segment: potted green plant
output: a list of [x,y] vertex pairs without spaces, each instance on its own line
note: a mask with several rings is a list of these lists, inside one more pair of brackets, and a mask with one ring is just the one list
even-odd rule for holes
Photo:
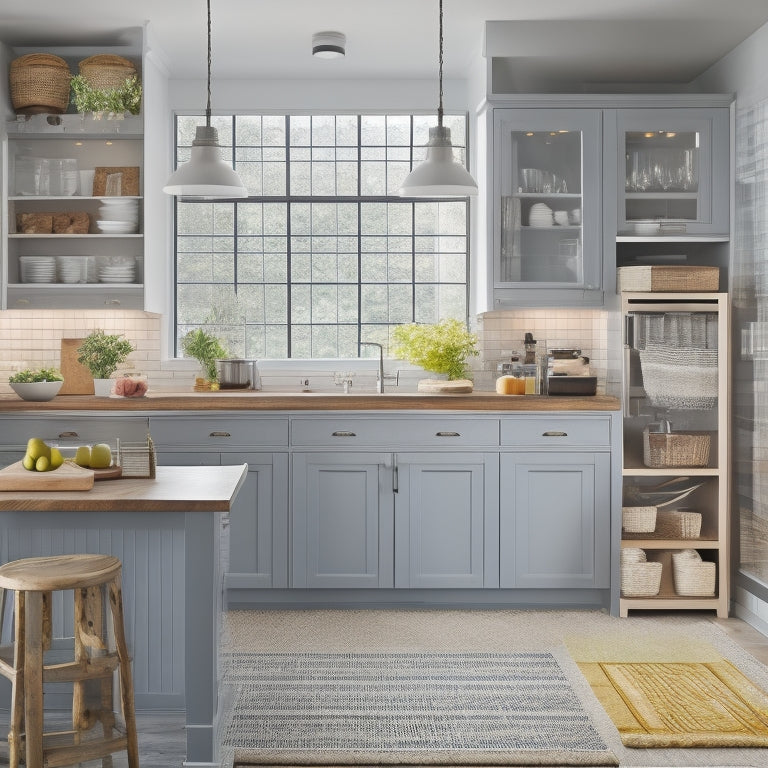
[[142,89],[141,82],[136,74],[128,78],[118,87],[110,89],[102,89],[96,88],[82,75],[77,75],[71,78],[70,84],[72,96],[72,103],[80,113],[92,112],[95,119],[100,119],[105,113],[110,118],[122,118],[126,112],[135,115],[139,114],[141,105]]
[[[413,323],[396,326],[392,333],[394,355],[435,374],[443,375],[456,384],[446,388],[458,391],[457,387],[471,390],[472,384],[467,365],[467,358],[479,354],[476,348],[477,336],[469,331],[465,324],[455,319],[447,319],[434,324],[423,324]],[[419,384],[420,389],[439,389],[441,385],[433,380],[426,380]]]
[[86,367],[90,372],[94,380],[94,390],[97,395],[108,395],[112,384],[110,377],[134,349],[130,341],[121,335],[107,334],[102,329],[97,329],[87,336],[78,348],[78,362]]
[[201,328],[187,332],[181,341],[183,354],[198,360],[203,370],[204,377],[196,380],[195,389],[218,389],[218,373],[215,360],[225,358],[228,354],[219,339]]
[[63,383],[63,377],[58,369],[45,367],[36,369],[29,368],[18,371],[9,377],[9,384],[16,394],[24,400],[33,401],[47,401],[53,399],[62,387]]

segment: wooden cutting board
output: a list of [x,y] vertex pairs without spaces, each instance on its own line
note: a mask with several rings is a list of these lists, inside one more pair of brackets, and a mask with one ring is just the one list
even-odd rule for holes
[[452,393],[456,394],[465,393],[469,393],[473,391],[473,381],[464,379],[455,380],[421,379],[418,383],[417,391],[428,393]]
[[61,350],[60,371],[65,381],[58,393],[62,395],[94,395],[93,379],[88,369],[77,361],[78,355],[77,351],[84,339],[61,338]]
[[24,468],[20,460],[0,471],[0,491],[45,491],[88,490],[92,488],[94,483],[94,471],[69,463],[65,463],[55,470],[44,472],[29,471]]

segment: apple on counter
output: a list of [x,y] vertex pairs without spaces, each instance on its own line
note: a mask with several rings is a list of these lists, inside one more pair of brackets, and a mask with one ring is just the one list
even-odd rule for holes
[[92,446],[79,446],[76,451],[74,458],[74,462],[80,466],[95,469],[100,469],[109,468],[112,463],[112,456],[111,447],[105,443],[99,443]]

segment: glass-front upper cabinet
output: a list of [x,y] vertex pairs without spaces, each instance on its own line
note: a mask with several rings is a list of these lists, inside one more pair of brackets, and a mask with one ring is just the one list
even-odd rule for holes
[[577,305],[602,303],[602,251],[600,237],[601,216],[599,199],[600,179],[601,116],[600,110],[538,109],[494,109],[493,218],[493,242],[494,264],[493,302],[496,308],[515,305]]
[[619,110],[617,115],[618,135],[618,234],[644,236],[686,234],[728,235],[729,226],[729,109],[686,109]]

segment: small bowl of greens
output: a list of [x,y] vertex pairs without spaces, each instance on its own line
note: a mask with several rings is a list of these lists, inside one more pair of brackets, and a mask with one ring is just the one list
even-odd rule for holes
[[9,377],[9,384],[16,394],[24,400],[31,401],[49,401],[57,395],[63,384],[63,377],[57,369],[51,368],[42,368],[38,369],[25,369],[17,372]]

